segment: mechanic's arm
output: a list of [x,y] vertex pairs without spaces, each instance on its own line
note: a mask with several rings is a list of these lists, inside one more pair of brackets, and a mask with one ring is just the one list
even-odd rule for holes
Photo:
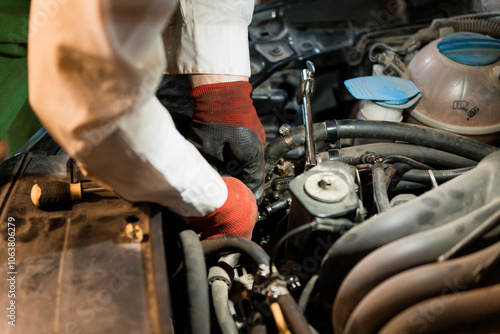
[[221,172],[238,177],[253,191],[258,201],[262,200],[264,178],[263,151],[265,143],[265,133],[257,115],[250,95],[252,88],[248,81],[250,74],[250,65],[248,43],[248,27],[252,17],[254,0],[221,0],[217,1],[197,0],[181,0],[179,9],[173,21],[166,31],[165,36],[168,61],[168,72],[172,74],[184,73],[189,74],[193,90],[191,94],[195,103],[192,126],[188,135],[189,140],[204,154],[205,158]]
[[88,174],[106,184],[127,200],[155,202],[166,206],[181,216],[196,217],[194,224],[203,237],[226,234],[250,237],[256,218],[255,200],[244,184],[234,179],[222,179],[206,162],[193,145],[187,142],[176,130],[169,114],[154,96],[165,66],[165,56],[161,34],[176,5],[176,1],[154,0],[70,0],[58,5],[51,13],[51,17],[40,25],[36,19],[48,14],[42,0],[32,0],[28,62],[29,70],[30,100],[39,118],[53,137],[80,165]]

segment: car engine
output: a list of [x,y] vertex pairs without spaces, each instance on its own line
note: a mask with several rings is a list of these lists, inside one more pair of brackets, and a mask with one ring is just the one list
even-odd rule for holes
[[[105,189],[98,190],[42,128],[15,156],[0,166],[0,199],[2,207],[0,230],[1,307],[10,286],[7,253],[10,222],[16,222],[18,319],[23,318],[22,333],[320,333],[350,334],[371,333],[500,333],[500,9],[498,1],[465,1],[399,0],[379,1],[287,0],[257,5],[249,34],[254,105],[267,134],[265,194],[251,241],[235,237],[220,237],[203,241],[167,209],[148,204],[129,204]],[[34,207],[29,196],[33,183],[49,180],[83,184],[89,195],[56,211]],[[156,94],[171,113],[181,133],[188,130],[192,105],[187,76],[165,76]],[[17,333],[2,322],[0,333]],[[224,171],[238,177],[239,169]]]

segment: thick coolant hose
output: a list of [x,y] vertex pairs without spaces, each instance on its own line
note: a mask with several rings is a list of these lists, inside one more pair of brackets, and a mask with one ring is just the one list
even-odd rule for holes
[[382,139],[402,141],[422,146],[433,148],[462,156],[477,161],[479,161],[487,155],[498,150],[497,148],[466,137],[457,135],[444,131],[411,124],[382,121],[348,120],[341,121],[326,121],[325,123],[329,139],[354,138],[361,138]]
[[269,255],[257,244],[247,239],[239,237],[229,236],[220,236],[222,237],[211,238],[213,239],[203,240],[201,243],[203,249],[203,253],[207,255],[211,254],[217,251],[221,251],[231,249],[237,249],[244,252],[249,255],[256,264],[262,264],[269,265],[270,259]]
[[430,298],[438,296],[446,298],[444,295],[472,289],[483,286],[496,284],[500,278],[500,271],[495,267],[499,265],[496,260],[500,254],[500,242],[483,250],[470,255],[448,261],[430,264],[411,269],[390,278],[379,285],[368,294],[357,306],[350,317],[344,330],[344,334],[367,334],[378,333],[381,328],[396,315],[415,304]]
[[210,334],[210,313],[208,287],[206,279],[207,273],[204,254],[198,236],[191,230],[185,230],[180,233],[180,243],[183,251],[187,284],[190,325],[191,333],[196,334]]
[[390,205],[388,196],[386,188],[385,176],[383,164],[380,162],[376,162],[371,169],[372,175],[372,179],[373,193],[374,199],[378,212],[381,213],[386,211],[390,209]]
[[[467,235],[473,231],[492,215],[500,211],[500,198],[448,224],[402,238],[377,249],[361,260],[349,273],[340,288],[334,303],[332,318],[335,334],[342,334],[349,317],[361,300],[375,287],[390,277],[409,269],[436,261],[439,256],[450,249]],[[482,245],[493,242],[482,238]]]
[[290,330],[294,334],[313,334],[306,319],[299,307],[292,296],[288,293],[279,296],[277,300],[280,306],[284,316],[287,324]]
[[469,159],[453,154],[432,148],[400,143],[375,143],[371,144],[368,144],[342,148],[336,151],[338,154],[330,158],[336,160],[352,165],[356,165],[360,164],[360,157],[368,152],[372,152],[380,156],[385,157],[395,155],[405,156],[421,162],[427,164],[449,168],[453,168],[472,167],[477,165],[477,161]]
[[338,288],[350,270],[366,255],[379,247],[406,236],[434,228],[455,220],[500,197],[500,172],[500,152],[496,152],[483,159],[476,168],[406,203],[397,206],[381,214],[377,215],[354,227],[337,240],[327,252],[320,267],[319,278],[321,291],[329,302],[333,302]]
[[483,288],[459,293],[452,296],[441,296],[432,298],[419,303],[403,311],[387,323],[378,334],[387,334],[400,333],[417,334],[424,333],[429,334],[452,333],[500,333],[500,323],[499,319],[500,311],[500,284],[497,284]]
[[[381,139],[402,141],[418,145],[432,148],[463,156],[472,160],[479,161],[487,155],[498,150],[497,148],[474,140],[469,138],[430,128],[411,124],[382,121],[352,120],[341,120],[339,121],[329,121],[314,124],[313,129],[314,141],[320,141],[329,140],[334,141],[344,138],[362,138]],[[303,145],[305,141],[305,131],[302,125],[291,130],[286,137],[279,137],[270,142],[265,151],[266,163],[266,172],[269,174],[282,157],[296,145]]]

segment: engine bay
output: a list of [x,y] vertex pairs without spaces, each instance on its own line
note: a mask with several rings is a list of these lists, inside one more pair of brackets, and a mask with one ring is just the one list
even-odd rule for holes
[[[105,190],[60,211],[44,211],[30,204],[30,186],[41,179],[87,181],[79,169],[43,129],[21,149],[21,153],[1,165],[2,237],[7,242],[9,216],[17,221],[19,278],[19,313],[26,318],[35,313],[23,332],[47,326],[47,333],[338,333],[500,333],[500,54],[500,7],[496,1],[358,1],[276,1],[256,6],[249,37],[254,105],[266,132],[265,167],[265,193],[251,241],[233,237],[220,237],[203,241],[169,210],[146,204],[131,205]],[[165,76],[156,95],[172,114],[180,133],[187,132],[190,118],[189,80],[181,76]],[[2,276],[7,273],[6,242],[0,244]],[[228,168],[225,173],[237,177],[242,170]],[[2,324],[1,333],[16,333]]]

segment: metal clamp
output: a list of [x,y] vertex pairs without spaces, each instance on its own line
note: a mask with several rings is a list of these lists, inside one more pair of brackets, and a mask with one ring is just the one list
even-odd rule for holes
[[291,131],[291,126],[288,124],[283,124],[279,129],[279,133],[283,135],[283,139],[290,149],[291,151],[299,146],[293,139],[290,133]]

